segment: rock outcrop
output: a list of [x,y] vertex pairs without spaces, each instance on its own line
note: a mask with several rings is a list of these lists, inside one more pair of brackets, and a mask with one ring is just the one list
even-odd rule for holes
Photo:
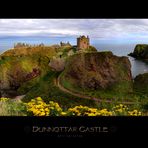
[[117,91],[132,91],[131,82],[132,84],[131,65],[129,59],[126,57],[119,57],[112,54],[112,52],[97,52],[95,53],[83,53],[72,56],[65,67],[65,69],[62,75],[61,79],[64,79],[65,83],[67,82],[72,86],[75,88],[80,88],[88,90],[107,90],[107,89]]
[[[88,92],[90,91],[94,93],[95,91],[103,90],[105,94],[109,90],[112,94],[117,93],[127,93],[132,91],[132,83],[131,66],[130,62],[127,57],[119,57],[112,54],[112,52],[98,52],[94,47],[90,47],[88,51],[79,52],[75,51],[72,47],[62,48],[57,49],[50,47],[32,47],[29,49],[25,47],[23,56],[22,57],[22,49],[16,49],[10,50],[1,55],[0,64],[0,93],[3,97],[6,93],[12,94],[13,90],[21,94],[31,92],[31,96],[35,96],[37,93],[43,96],[42,92],[46,92],[45,88],[50,87],[47,80],[50,79],[51,83],[53,81],[54,77],[56,77],[55,73],[58,74],[62,72],[60,79],[62,82],[64,87],[67,87],[67,89],[79,90],[81,92],[85,91]],[[42,88],[38,89],[39,90],[35,89],[41,84]]]
[[18,93],[16,92],[20,86],[24,83],[33,79],[41,75],[41,68],[40,63],[38,59],[34,59],[28,56],[29,57],[18,57],[8,56],[10,57],[6,57],[0,60],[0,90],[1,96],[13,96]]
[[147,95],[148,95],[148,73],[143,73],[145,74],[139,74],[139,75],[135,77],[134,82],[134,90],[139,93],[142,94],[140,93]]
[[49,64],[49,67],[54,71],[55,71],[59,72],[64,70],[65,64],[65,60],[61,58],[55,58],[57,59],[52,59]]
[[133,53],[130,53],[129,55],[135,58],[139,59],[148,60],[148,44],[140,44],[136,45],[136,46]]

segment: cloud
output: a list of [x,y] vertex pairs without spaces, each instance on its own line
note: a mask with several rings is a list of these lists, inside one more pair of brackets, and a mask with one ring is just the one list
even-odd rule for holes
[[106,39],[113,39],[111,40],[120,39],[143,39],[143,38],[147,39],[148,33],[148,19],[0,19],[0,37],[5,36],[51,36],[49,37],[55,36],[60,37],[69,36],[73,36],[73,37],[81,35],[88,35],[92,38],[99,39],[97,40]]

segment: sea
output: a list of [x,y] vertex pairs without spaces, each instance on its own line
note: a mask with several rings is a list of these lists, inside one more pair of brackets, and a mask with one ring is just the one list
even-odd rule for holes
[[[129,56],[128,57],[128,53],[133,52],[134,49],[137,43],[124,43],[103,41],[98,41],[94,39],[94,41],[90,44],[95,47],[96,47],[98,51],[112,51],[114,55],[121,56],[127,56],[129,59],[131,63],[131,69],[133,78],[134,78],[139,74],[147,73],[148,71],[148,62],[141,61],[136,59]],[[30,44],[34,45],[44,43],[42,44],[47,45],[60,44],[61,40],[63,42],[67,42],[69,41],[72,45],[76,45],[76,40],[75,38],[67,37],[56,37],[38,36],[32,36],[26,37],[28,36],[22,37],[13,36],[9,37],[5,36],[6,37],[0,37],[0,54],[7,50],[11,48],[13,48],[14,44],[21,42]]]

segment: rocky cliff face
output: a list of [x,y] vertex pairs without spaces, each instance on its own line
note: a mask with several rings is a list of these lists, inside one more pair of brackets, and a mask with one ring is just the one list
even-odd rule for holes
[[16,57],[8,56],[10,57],[6,57],[0,60],[0,92],[1,96],[8,97],[14,96],[17,95],[17,90],[23,83],[31,80],[41,75],[41,68],[37,59],[34,59],[30,57]]
[[[47,56],[47,51],[44,53],[42,48],[40,48],[36,54],[20,56],[15,56],[9,51],[2,55],[0,61],[0,94],[4,90],[11,90],[9,91],[12,95],[12,90],[16,90],[16,92],[23,92],[31,91],[31,88],[35,87],[36,83],[41,84],[38,82],[44,80],[40,78],[49,79],[48,73],[52,72],[52,70],[59,72],[63,71],[60,79],[65,87],[69,89],[79,90],[81,92],[86,90],[86,92],[90,91],[94,92],[95,91],[104,90],[104,93],[109,90],[113,93],[118,93],[123,92],[127,93],[132,91],[132,85],[131,66],[130,62],[127,57],[118,57],[112,54],[112,52],[98,52],[94,51],[88,52],[76,53],[71,56],[67,56],[66,61],[55,60],[50,59],[53,55],[52,50],[48,52],[48,53],[52,53]],[[42,89],[48,86],[44,87],[45,84],[42,81]],[[65,54],[65,49],[63,49]],[[55,56],[60,52],[56,52],[58,53]],[[28,81],[28,83],[25,82]]]
[[139,93],[143,93],[144,95],[148,95],[148,73],[143,73],[145,74],[141,74],[135,77],[134,82],[134,90]]
[[[102,89],[105,90],[109,89],[112,90],[125,91],[129,91],[132,89],[131,86],[132,81],[131,70],[131,66],[130,62],[127,57],[118,57],[114,55],[110,52],[99,52],[95,53],[85,53],[74,55],[69,61],[66,66],[65,70],[61,79],[66,80],[62,82],[67,83],[68,83],[75,88],[81,88],[89,90],[98,90]],[[127,87],[121,87],[121,85],[125,85]]]
[[147,59],[148,61],[148,45],[146,44],[140,44],[136,45],[136,46],[133,53],[131,53],[128,55],[135,57],[136,58],[143,59]]

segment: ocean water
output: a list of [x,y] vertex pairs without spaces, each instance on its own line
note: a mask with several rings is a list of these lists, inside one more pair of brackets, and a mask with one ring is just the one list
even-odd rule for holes
[[132,75],[133,78],[137,76],[139,74],[147,73],[148,71],[148,62],[145,62],[140,60],[136,60],[135,58],[128,56],[128,53],[133,52],[136,45],[137,44],[95,44],[94,46],[101,51],[105,51],[109,50],[113,52],[113,54],[117,55],[118,56],[127,56],[129,59],[131,63],[131,67]]
[[[100,42],[94,41],[96,42],[90,43],[98,49],[98,51],[110,51],[114,52],[112,53],[118,56],[126,56],[128,57],[130,61],[132,66],[131,68],[133,79],[136,75],[141,74],[148,72],[148,62],[144,62],[139,60],[137,60],[131,57],[127,56],[127,54],[133,51],[136,44],[137,43],[119,43],[113,42],[115,43],[107,42]],[[66,42],[69,41],[72,45],[76,45],[76,39],[71,37],[46,37],[44,36],[40,37],[34,36],[36,37],[0,37],[0,54],[7,50],[11,48],[13,48],[14,44],[20,42],[26,43],[34,45],[34,44],[38,44],[42,43],[46,45],[48,45],[59,44],[62,40],[62,42]]]

